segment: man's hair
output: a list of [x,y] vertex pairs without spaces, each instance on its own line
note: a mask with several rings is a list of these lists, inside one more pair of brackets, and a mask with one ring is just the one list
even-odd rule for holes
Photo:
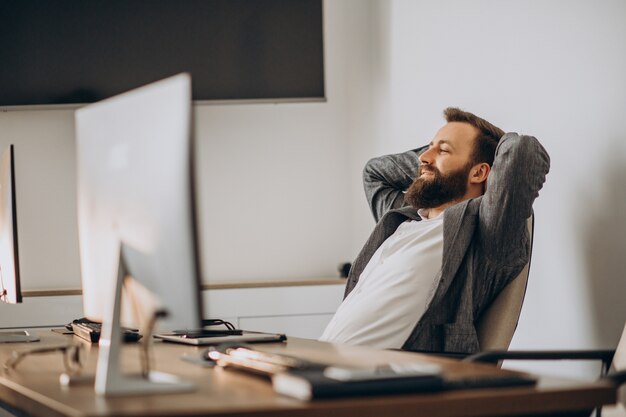
[[447,122],[462,122],[467,123],[477,128],[479,132],[477,136],[471,162],[473,165],[484,162],[492,166],[495,156],[495,152],[499,141],[505,132],[501,129],[481,118],[471,113],[450,106],[443,111],[444,117]]

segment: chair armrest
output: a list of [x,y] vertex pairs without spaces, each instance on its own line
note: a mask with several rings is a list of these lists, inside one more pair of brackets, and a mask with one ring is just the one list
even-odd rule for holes
[[459,360],[467,358],[467,357],[472,354],[468,353],[456,352],[446,352],[428,351],[413,350],[409,351],[404,351],[404,352],[424,354],[429,355],[442,357],[455,359],[459,359]]
[[626,371],[622,370],[623,371],[613,372],[605,376],[603,379],[606,380],[610,381],[617,386],[621,385],[626,382]]
[[438,356],[448,358],[457,359],[461,360],[466,358],[469,354],[467,353],[447,352],[438,352],[432,353],[431,351],[430,355]]
[[614,356],[616,350],[574,350],[552,351],[547,350],[545,351],[494,351],[482,352],[466,357],[463,361],[472,362],[479,362],[496,364],[500,361],[505,360],[598,360],[602,362],[603,366],[602,371],[602,375],[606,374]]

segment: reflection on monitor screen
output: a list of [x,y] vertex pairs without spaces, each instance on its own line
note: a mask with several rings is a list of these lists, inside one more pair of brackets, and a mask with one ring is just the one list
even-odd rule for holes
[[[156,313],[167,312],[161,327],[166,329],[201,328],[200,284],[195,231],[195,221],[192,186],[191,141],[191,78],[186,74],[181,74],[167,79],[85,107],[76,111],[77,154],[78,160],[78,219],[84,310],[85,315],[93,319],[101,318],[103,322],[96,379],[96,391],[102,394],[125,394],[167,391],[167,384],[157,384],[157,373],[151,372],[152,380],[122,376],[119,372],[118,352],[121,341],[120,329],[121,289],[127,277],[131,277],[155,295],[158,300],[158,306],[152,297],[135,297],[132,310],[139,312],[138,324],[150,322]],[[152,317],[145,317],[145,310],[151,310]],[[151,342],[148,334],[141,342]]]
[[[17,232],[17,220],[15,191],[14,146],[10,144],[2,153],[0,160],[0,301],[13,304],[22,302],[20,280]],[[13,342],[24,342],[39,341],[38,337],[30,335],[26,331],[0,332],[0,343]]]

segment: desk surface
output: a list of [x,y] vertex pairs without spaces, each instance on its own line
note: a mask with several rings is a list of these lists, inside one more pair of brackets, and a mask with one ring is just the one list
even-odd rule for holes
[[[545,378],[541,379],[537,387],[525,387],[442,392],[433,394],[405,395],[306,402],[276,395],[266,380],[223,369],[208,369],[179,359],[184,355],[199,355],[201,348],[156,342],[154,352],[156,370],[173,373],[197,384],[197,390],[191,393],[111,398],[98,397],[91,386],[61,387],[58,381],[60,373],[64,371],[61,352],[26,357],[14,371],[0,370],[0,400],[14,407],[36,416],[146,416],[151,415],[266,416],[321,416],[334,415],[366,417],[371,416],[481,416],[568,412],[591,409],[599,405],[615,402],[615,389],[603,383],[587,383]],[[291,338],[287,344],[257,345],[259,349],[287,353],[313,360],[350,365],[368,365],[378,362],[405,362],[420,357],[439,363],[448,377],[457,377],[512,372],[485,365],[461,363],[455,361],[396,351],[380,351],[357,347],[337,346],[309,340]],[[0,364],[4,363],[13,350],[28,350],[39,347],[67,344],[78,339],[41,330],[42,342],[27,344],[0,344]],[[139,356],[137,346],[126,345],[123,357],[123,369],[130,371],[138,370]],[[87,345],[86,373],[95,370],[97,346]]]

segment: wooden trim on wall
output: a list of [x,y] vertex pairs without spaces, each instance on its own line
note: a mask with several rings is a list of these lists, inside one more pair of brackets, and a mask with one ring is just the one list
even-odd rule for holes
[[294,280],[261,281],[217,282],[202,285],[202,290],[227,289],[255,288],[278,287],[310,286],[315,285],[345,285],[347,279],[335,278],[330,279],[328,278],[322,278],[318,279]]
[[[202,290],[231,289],[256,288],[279,287],[313,286],[322,285],[345,285],[347,279],[337,278],[319,278],[317,279],[289,280],[261,281],[217,282],[202,284]],[[82,295],[82,289],[70,288],[72,289],[50,289],[22,290],[22,297],[42,297]]]
[[61,296],[65,296],[82,295],[82,289],[39,289],[35,290],[22,290],[22,297],[44,297]]

